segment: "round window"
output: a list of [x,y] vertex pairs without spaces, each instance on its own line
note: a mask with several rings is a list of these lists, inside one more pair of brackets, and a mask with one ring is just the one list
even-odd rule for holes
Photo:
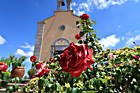
[[65,26],[63,25],[62,24],[59,28],[59,30],[64,31],[65,30]]

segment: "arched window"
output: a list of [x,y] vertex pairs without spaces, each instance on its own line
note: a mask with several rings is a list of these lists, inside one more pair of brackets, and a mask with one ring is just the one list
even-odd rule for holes
[[55,40],[51,46],[51,56],[50,54],[51,57],[55,55],[56,54],[61,54],[65,48],[69,46],[69,41],[67,39],[63,38],[58,38],[60,39]]

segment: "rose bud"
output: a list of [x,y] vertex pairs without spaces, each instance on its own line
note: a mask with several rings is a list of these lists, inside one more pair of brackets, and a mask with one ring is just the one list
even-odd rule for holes
[[30,59],[31,62],[35,62],[38,58],[35,56],[31,56]]
[[78,40],[83,38],[79,35],[81,34],[77,34],[76,33],[75,38]]
[[90,16],[88,14],[84,14],[79,17],[84,20],[85,20],[89,18]]

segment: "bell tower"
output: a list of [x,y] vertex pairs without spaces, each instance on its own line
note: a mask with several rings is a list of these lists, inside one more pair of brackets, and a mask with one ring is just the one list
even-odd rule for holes
[[[65,4],[64,0],[57,0],[57,11],[62,11],[62,6],[65,6]],[[71,8],[72,0],[66,0],[66,2],[67,8],[66,6],[67,9],[65,10],[71,10]]]
[[66,0],[67,2],[67,10],[71,10],[72,4],[72,0]]

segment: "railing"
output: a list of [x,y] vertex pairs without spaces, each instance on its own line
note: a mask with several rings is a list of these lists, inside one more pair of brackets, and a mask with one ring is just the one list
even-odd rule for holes
[[[10,86],[12,86],[17,85],[21,87],[27,85],[29,83],[9,83],[8,82],[7,87]],[[0,88],[0,93],[7,93],[6,90],[6,88]],[[30,80],[29,78],[28,80]]]

